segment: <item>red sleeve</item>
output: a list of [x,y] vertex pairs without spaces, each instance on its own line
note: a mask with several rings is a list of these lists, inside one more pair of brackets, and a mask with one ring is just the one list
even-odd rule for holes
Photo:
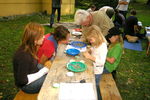
[[49,33],[44,36],[46,40],[50,35],[51,37],[51,34]]
[[38,57],[40,62],[40,58],[43,56],[41,55],[44,55],[49,58],[52,57],[52,56],[55,51],[54,43],[49,40],[45,39],[42,46],[40,47],[38,51]]
[[46,42],[43,46],[44,49],[42,50],[44,51],[43,54],[49,58],[53,55],[55,48],[54,47],[54,43],[49,40],[46,40]]

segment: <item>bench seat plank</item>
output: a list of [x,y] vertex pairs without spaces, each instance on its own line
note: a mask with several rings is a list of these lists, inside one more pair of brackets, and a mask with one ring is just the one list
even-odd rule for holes
[[14,99],[15,100],[37,100],[38,93],[36,94],[28,94],[24,92],[21,90],[16,94],[16,95]]
[[122,100],[121,96],[115,82],[113,78],[111,73],[109,74],[104,74],[103,73],[102,78],[100,82],[100,88],[102,99],[103,100]]

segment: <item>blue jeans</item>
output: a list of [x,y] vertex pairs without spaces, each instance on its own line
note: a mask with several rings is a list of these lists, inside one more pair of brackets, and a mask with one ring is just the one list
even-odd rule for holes
[[107,74],[112,73],[112,75],[114,79],[115,81],[116,79],[116,70],[114,70],[111,72],[109,72],[105,67],[103,73],[103,74]]
[[104,66],[103,74],[107,74],[110,73]]
[[[98,100],[102,100],[100,89],[99,83],[101,79],[102,74],[95,74],[96,87],[97,91]],[[111,73],[106,69],[104,67],[103,74]]]
[[99,83],[101,79],[101,75],[103,74],[95,74],[95,78],[96,84],[97,94],[98,100],[102,100],[101,96]]
[[[35,81],[29,84],[22,87],[21,90],[25,92],[26,93],[32,94],[37,93],[39,92],[41,88],[46,77],[46,75],[43,76]],[[39,64],[38,65],[37,67],[40,69],[43,68],[43,65]]]

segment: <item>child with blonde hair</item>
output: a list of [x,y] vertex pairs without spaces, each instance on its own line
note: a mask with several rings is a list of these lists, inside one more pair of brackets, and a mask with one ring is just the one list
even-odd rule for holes
[[95,76],[96,82],[97,91],[98,99],[99,100],[101,99],[100,93],[99,82],[101,77],[101,73],[102,74],[105,62],[107,53],[107,42],[102,33],[100,29],[95,25],[93,25],[89,27],[86,33],[86,36],[85,36],[88,41],[91,45],[91,48],[82,55],[86,56],[84,57],[93,61],[94,69]]

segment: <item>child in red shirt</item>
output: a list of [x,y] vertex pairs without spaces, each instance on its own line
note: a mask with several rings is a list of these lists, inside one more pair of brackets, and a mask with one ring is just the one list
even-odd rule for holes
[[46,62],[46,61],[50,59],[51,60],[53,60],[54,57],[57,49],[57,45],[60,43],[66,43],[68,42],[70,33],[67,28],[61,25],[59,26],[54,29],[54,33],[50,33],[45,35],[44,41],[42,46],[39,47],[37,55],[39,59],[38,62],[42,64]]

